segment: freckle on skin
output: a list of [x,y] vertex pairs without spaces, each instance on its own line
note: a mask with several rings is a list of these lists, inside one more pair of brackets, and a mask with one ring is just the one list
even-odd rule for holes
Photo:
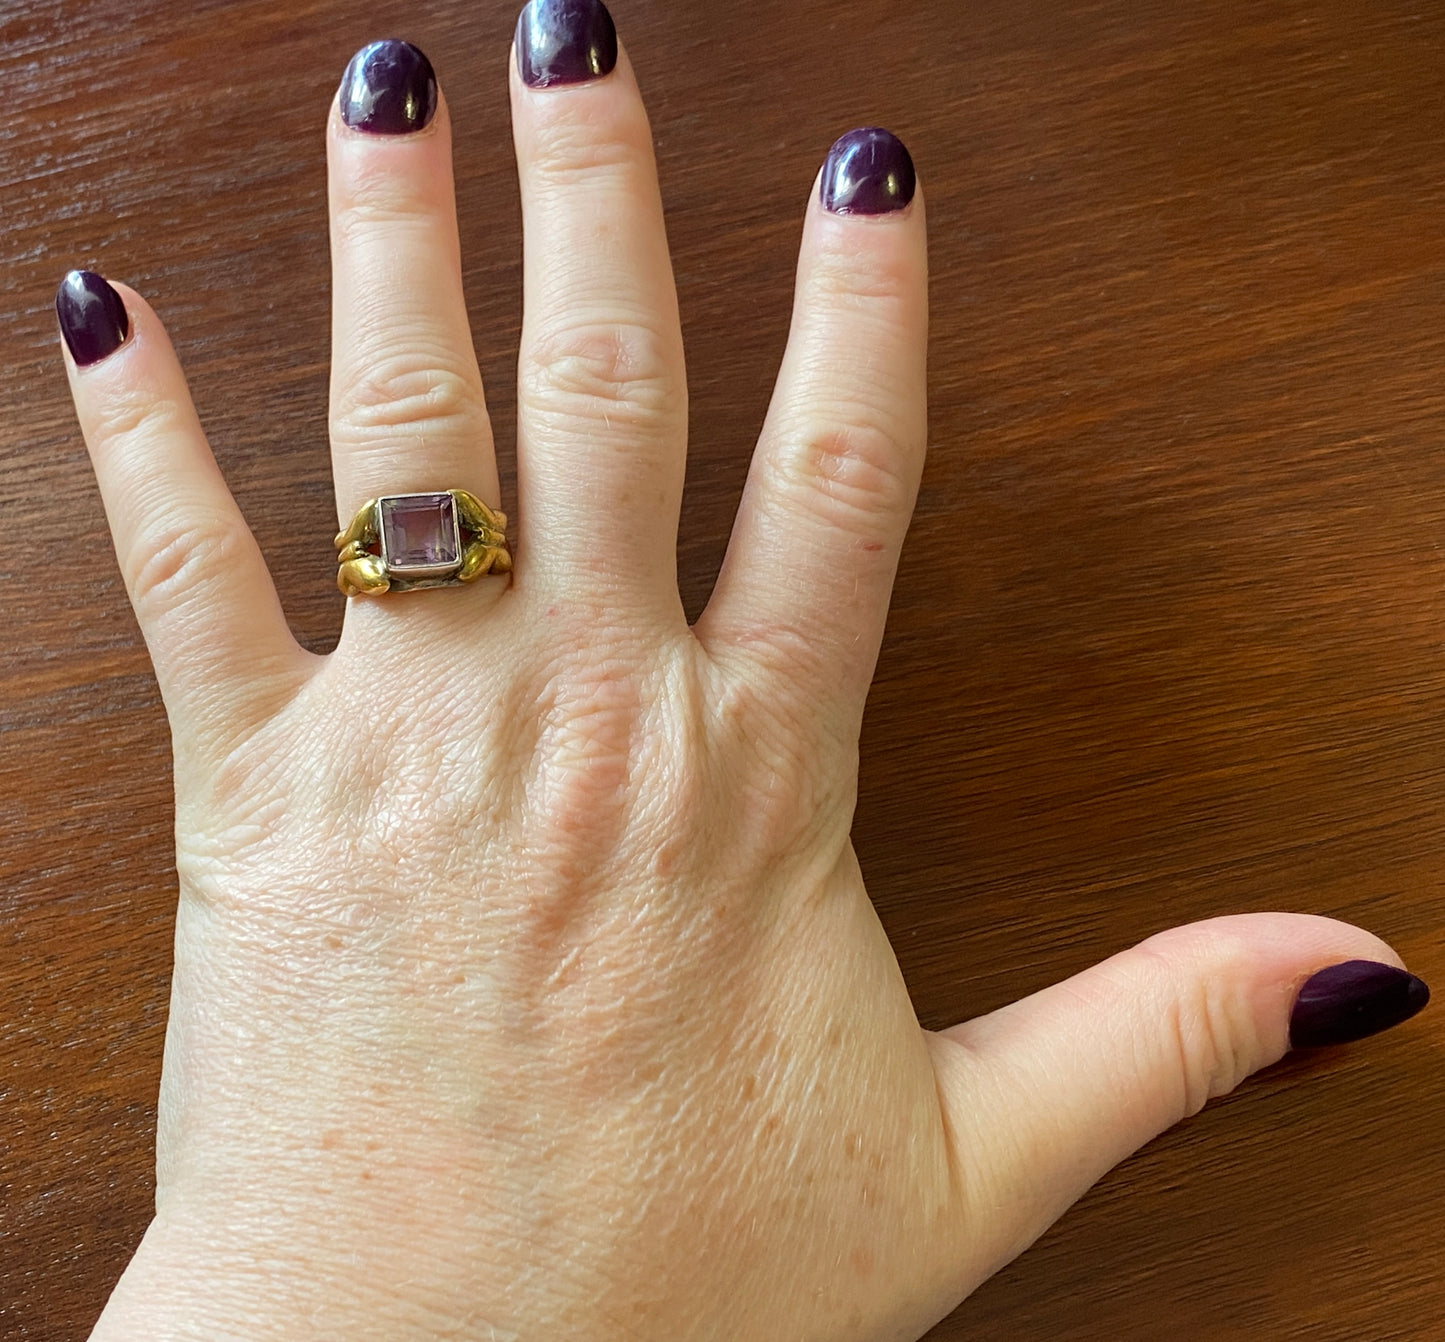
[[757,1088],[756,1077],[752,1074],[747,1074],[743,1080],[741,1088],[741,1096],[743,1100],[751,1100],[755,1096]]
[[669,879],[675,871],[677,854],[675,848],[668,844],[663,844],[656,851],[653,858],[653,869],[656,876],[660,879]]
[[861,1153],[862,1143],[861,1135],[856,1132],[849,1132],[844,1139],[845,1154],[849,1160],[856,1160]]
[[343,1132],[339,1129],[330,1129],[323,1133],[320,1142],[321,1150],[334,1150],[340,1143]]

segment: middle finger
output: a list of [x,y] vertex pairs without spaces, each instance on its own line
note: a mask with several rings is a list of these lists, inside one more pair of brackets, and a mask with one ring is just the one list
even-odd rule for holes
[[517,569],[575,598],[613,603],[617,597],[680,617],[675,564],[677,520],[685,465],[686,393],[680,326],[648,120],[625,52],[620,57],[611,18],[599,0],[531,0],[518,21],[512,77],[512,105],[523,209],[525,310],[519,363],[518,488],[525,529]]

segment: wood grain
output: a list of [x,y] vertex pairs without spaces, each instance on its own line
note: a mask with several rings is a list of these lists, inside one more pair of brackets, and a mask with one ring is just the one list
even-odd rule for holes
[[[937,1027],[1035,990],[1161,927],[1225,911],[1283,907],[1348,917],[1390,939],[1424,978],[1445,981],[1438,889],[1445,867],[1444,453],[1445,9],[1404,0],[977,0],[615,4],[654,119],[691,364],[693,439],[679,563],[689,610],[699,609],[717,569],[786,328],[801,207],[827,143],[849,125],[882,122],[910,143],[928,192],[933,251],[932,450],[865,732],[856,843],[924,1024]],[[376,1],[362,13],[338,0],[10,0],[0,6],[0,334],[6,371],[0,427],[0,574],[6,599],[0,699],[0,1336],[45,1342],[83,1339],[147,1218],[174,895],[166,721],[116,572],[75,561],[109,544],[56,352],[51,296],[65,268],[89,264],[142,289],[168,322],[223,467],[267,554],[298,636],[324,649],[339,630],[325,426],[328,307],[322,123],[348,55],[373,36],[406,35],[433,56],[452,105],[468,301],[511,489],[512,380],[520,313],[520,229],[503,78],[513,11],[493,0]],[[1136,1338],[1377,1342],[1445,1337],[1439,1222],[1445,1177],[1440,1025],[1432,1012],[1396,1036],[1273,1069],[1117,1169],[1036,1246],[929,1335],[974,1342]]]

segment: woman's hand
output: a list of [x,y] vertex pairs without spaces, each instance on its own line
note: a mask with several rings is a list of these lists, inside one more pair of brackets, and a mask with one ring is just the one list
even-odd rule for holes
[[[849,846],[859,722],[925,450],[925,217],[906,149],[885,131],[853,131],[832,148],[807,208],[793,330],[722,574],[704,617],[689,630],[676,590],[674,554],[687,425],[682,346],[647,120],[626,58],[597,0],[534,0],[519,25],[511,86],[527,243],[520,369],[516,570],[455,589],[352,598],[336,652],[316,658],[294,644],[261,557],[212,460],[165,332],[138,294],[81,273],[67,277],[58,301],[74,392],[128,588],[158,674],[174,734],[180,903],[159,1132],[157,1215],[93,1336],[99,1339],[739,1339],[798,1342],[917,1338],[1125,1154],[1286,1050],[1299,985],[1326,965],[1368,961],[1321,977],[1294,1011],[1296,1043],[1356,1037],[1418,1010],[1424,989],[1372,935],[1323,918],[1260,914],[1175,929],[1018,1005],[938,1034],[921,1031]],[[349,66],[328,125],[335,304],[331,428],[339,524],[377,495],[459,488],[500,505],[492,442],[461,292],[448,113],[422,54],[390,41],[365,48]]]

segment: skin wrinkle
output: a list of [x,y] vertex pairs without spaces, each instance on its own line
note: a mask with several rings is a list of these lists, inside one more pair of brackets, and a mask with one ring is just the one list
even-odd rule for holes
[[[655,335],[646,327],[629,325],[616,318],[591,325],[579,324],[547,332],[528,332],[528,355],[519,368],[519,415],[524,416],[530,434],[545,436],[553,433],[563,443],[581,427],[601,422],[608,439],[631,442],[640,434],[654,435],[664,414],[679,433],[683,422],[676,421],[676,385]],[[639,463],[645,471],[650,463],[643,457]]]
[[476,375],[448,367],[440,359],[424,353],[398,353],[369,360],[369,373],[349,381],[330,426],[333,440],[368,445],[379,456],[395,449],[395,438],[414,437],[421,444],[430,433],[450,434],[464,441],[490,435],[490,423],[482,402],[482,389]]
[[[88,368],[66,364],[126,573],[157,570],[137,613],[160,670],[175,742],[180,903],[158,1136],[158,1214],[92,1342],[290,1341],[301,1331],[359,1341],[889,1342],[918,1337],[981,1279],[1033,1240],[1095,1176],[1169,1121],[1158,1097],[1189,1106],[1283,1048],[1290,986],[1334,958],[1394,955],[1366,933],[1327,920],[1265,914],[1159,940],[1004,1010],[931,1037],[922,1031],[849,838],[857,795],[858,727],[925,449],[926,259],[921,205],[867,219],[808,210],[789,347],[716,589],[693,634],[674,581],[687,409],[677,305],[645,116],[625,52],[605,79],[545,92],[511,84],[526,232],[514,574],[461,590],[351,599],[335,652],[318,659],[297,649],[253,547],[204,544],[157,562],[169,536],[247,535],[200,434],[179,368],[151,310],[125,290],[135,339]],[[416,138],[330,134],[334,285],[333,466],[340,501],[393,490],[405,475],[496,478],[458,268],[446,113]],[[959,1010],[977,997],[960,961]]]

